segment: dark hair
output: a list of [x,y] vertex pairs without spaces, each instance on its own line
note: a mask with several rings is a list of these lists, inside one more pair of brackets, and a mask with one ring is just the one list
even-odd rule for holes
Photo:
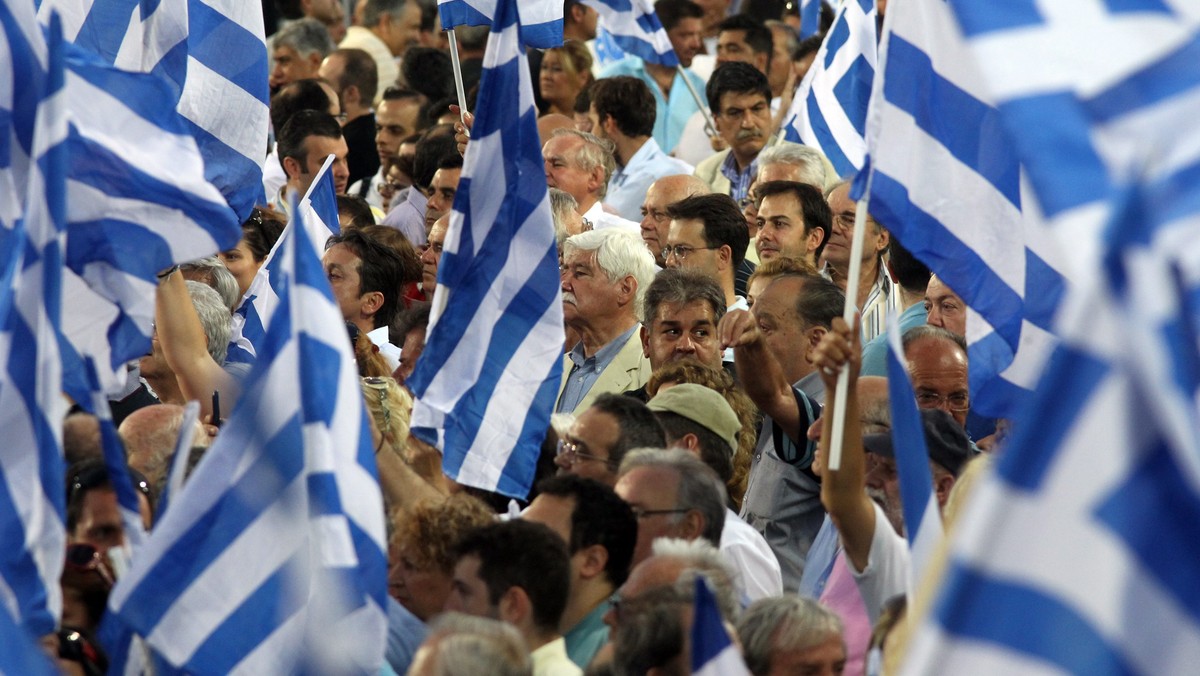
[[321,80],[315,79],[306,79],[293,82],[281,88],[270,100],[269,115],[272,127],[278,135],[292,116],[303,110],[315,110],[327,114],[332,103],[327,92],[321,85]]
[[381,96],[381,100],[386,101],[394,101],[408,99],[415,99],[420,100],[422,96],[420,92],[404,87],[393,85],[385,88]]
[[633,76],[616,76],[598,80],[589,89],[592,107],[594,107],[601,122],[607,117],[613,118],[619,131],[626,136],[635,137],[649,136],[653,134],[656,115],[656,102],[653,94],[645,82]]
[[750,240],[745,218],[729,194],[714,193],[692,196],[671,204],[666,209],[668,216],[673,219],[701,220],[706,245],[712,247],[729,246],[731,250],[731,268],[735,270],[743,263]]
[[577,95],[573,107],[573,112],[579,114],[589,114],[591,103],[591,90],[599,80],[583,87]]
[[389,339],[394,345],[402,346],[405,336],[410,332],[417,329],[423,330],[428,326],[431,312],[431,302],[416,302],[406,309],[398,313],[389,328]]
[[428,189],[440,162],[450,154],[458,155],[456,142],[454,138],[452,125],[437,125],[428,129],[417,142],[414,155],[412,177],[414,184],[423,190]]
[[772,99],[770,88],[765,74],[749,64],[741,62],[728,62],[719,66],[712,74],[706,86],[706,95],[710,108],[716,116],[720,108],[722,96],[727,93],[742,94],[761,94],[768,103]]
[[282,131],[277,134],[277,147],[281,166],[286,158],[291,158],[301,163],[307,172],[307,158],[306,139],[311,136],[338,139],[342,138],[342,130],[336,119],[325,111],[309,110],[301,110],[291,117],[284,125]]
[[559,536],[547,526],[529,521],[517,519],[485,525],[467,534],[456,547],[456,560],[469,556],[477,556],[480,562],[478,574],[487,586],[491,605],[497,605],[504,594],[513,587],[520,587],[529,598],[532,608],[532,621],[539,629],[556,631],[568,599],[570,579],[570,560],[566,545]]
[[[414,246],[404,234],[397,229],[389,226],[374,224],[370,224],[363,227],[361,231],[397,252],[402,259],[400,286],[420,281],[422,276],[422,269],[420,261],[420,255]],[[396,308],[398,314],[401,308]]]
[[911,292],[925,292],[932,274],[930,269],[903,246],[896,238],[892,236],[888,248],[889,262],[891,270],[900,286]]
[[438,124],[439,118],[443,115],[448,114],[450,104],[457,104],[457,98],[453,96],[429,101],[420,112],[420,116],[428,127]]
[[[69,535],[75,528],[82,513],[85,495],[94,490],[115,490],[111,482],[109,472],[103,459],[94,457],[82,460],[70,466],[66,473],[66,530]],[[126,466],[133,489],[145,496],[152,511],[155,501],[149,483],[143,474],[131,467]]]
[[810,54],[814,54],[818,52],[824,39],[824,34],[817,34],[804,39],[797,44],[791,55],[792,61],[797,61],[802,59]]
[[346,214],[350,219],[345,228],[349,229],[360,228],[376,224],[374,215],[369,204],[361,197],[349,195],[337,195],[337,203],[339,215]]
[[242,237],[256,262],[262,262],[269,254],[282,234],[286,224],[280,214],[268,208],[261,208],[257,207],[252,210],[250,217],[242,223]]
[[728,442],[706,427],[684,416],[668,411],[659,411],[655,414],[666,432],[668,439],[676,440],[690,433],[696,436],[699,444],[699,458],[716,473],[723,485],[728,483],[733,475],[733,456],[736,449],[729,446]]
[[464,165],[464,159],[462,155],[456,152],[443,155],[437,165],[437,170],[454,169],[461,169]]
[[658,17],[665,31],[669,31],[675,28],[681,20],[688,18],[702,19],[705,13],[700,6],[691,0],[659,0],[654,5],[655,13]]
[[377,328],[389,324],[398,309],[404,263],[399,252],[376,238],[358,229],[344,231],[329,238],[326,244],[326,250],[337,244],[344,245],[360,259],[358,270],[360,281],[359,295],[372,292],[381,292],[384,300],[379,310],[373,317],[373,327]]
[[430,101],[436,101],[453,95],[454,74],[450,57],[447,52],[434,47],[413,46],[405,50],[401,64],[401,73],[408,86],[422,94]]
[[571,474],[561,474],[538,483],[538,494],[575,499],[571,517],[571,536],[567,547],[572,555],[584,548],[596,545],[602,545],[607,551],[605,574],[609,582],[615,587],[622,585],[627,578],[636,544],[638,524],[630,506],[616,494],[613,489],[597,481]]
[[343,48],[332,52],[330,56],[341,56],[343,61],[343,68],[335,87],[340,92],[351,86],[357,87],[361,99],[368,106],[372,105],[378,89],[378,75],[376,63],[369,53],[361,49]]
[[767,64],[769,68],[774,46],[774,38],[769,28],[761,21],[745,14],[739,14],[725,18],[718,26],[718,32],[733,31],[741,31],[745,33],[744,40],[751,49],[757,54],[765,54],[768,58]]
[[819,259],[832,231],[832,212],[823,194],[816,187],[803,183],[792,181],[771,181],[755,185],[756,199],[761,207],[762,200],[767,197],[787,193],[791,193],[800,205],[806,236],[815,228],[821,228],[823,232],[822,240],[814,252],[814,257]]
[[615,417],[620,429],[620,435],[609,451],[610,467],[618,467],[627,452],[632,449],[645,447],[660,448],[665,447],[666,441],[664,432],[653,412],[643,403],[633,398],[619,394],[607,393],[598,396],[591,407]]
[[681,268],[667,268],[658,273],[647,288],[643,300],[644,325],[650,330],[662,304],[666,303],[686,305],[699,301],[708,303],[713,311],[714,328],[727,311],[727,302],[719,284],[710,276],[702,272]]

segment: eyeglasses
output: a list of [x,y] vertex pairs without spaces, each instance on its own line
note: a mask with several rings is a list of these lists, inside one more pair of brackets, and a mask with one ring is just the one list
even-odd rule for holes
[[[99,462],[88,461],[86,465],[77,471],[69,478],[67,496],[68,504],[84,492],[101,487],[110,485],[108,469],[103,463]],[[153,503],[151,489],[149,483],[141,473],[130,467],[126,467],[132,487],[145,496],[148,502]]]
[[612,467],[613,463],[609,459],[580,451],[580,444],[571,440],[563,438],[558,440],[556,447],[556,457],[562,459],[566,464],[571,465],[584,461],[593,461],[602,463],[608,467]]
[[381,181],[377,184],[377,188],[381,195],[389,196],[395,193],[395,191],[408,187],[400,183],[384,180],[386,181]]
[[663,509],[655,510],[650,510],[634,507],[631,510],[638,521],[652,516],[674,514],[681,514],[690,511],[690,508]]
[[348,115],[344,112],[334,115],[334,116],[337,121],[340,125],[344,125],[347,121]]
[[960,412],[968,410],[970,401],[968,393],[959,392],[944,396],[931,392],[919,392],[916,396],[917,402],[920,408],[927,409],[940,408],[944,403],[950,411]]
[[686,245],[676,245],[672,246],[665,246],[660,252],[664,260],[671,257],[672,255],[680,261],[684,261],[692,252],[699,250],[713,250],[720,247],[693,247]]

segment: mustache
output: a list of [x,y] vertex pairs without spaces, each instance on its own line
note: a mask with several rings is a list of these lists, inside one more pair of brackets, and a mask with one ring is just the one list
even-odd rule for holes
[[569,303],[575,305],[577,304],[576,299],[573,293],[569,292],[562,292],[562,303]]
[[764,135],[758,130],[741,130],[736,135],[734,140],[739,141],[755,138],[760,138]]

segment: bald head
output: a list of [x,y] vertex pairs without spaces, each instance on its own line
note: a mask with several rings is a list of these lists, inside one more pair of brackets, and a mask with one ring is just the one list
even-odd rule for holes
[[688,197],[711,193],[711,188],[707,183],[693,175],[682,174],[663,177],[654,182],[647,191],[642,207],[641,235],[644,241],[655,257],[658,266],[666,266],[661,256],[661,250],[666,241],[671,220],[667,213],[667,207]]
[[573,119],[561,114],[554,113],[545,115],[537,119],[538,135],[543,146],[553,135],[554,131],[565,128],[574,129],[574,121]]
[[63,423],[63,444],[65,458],[68,466],[87,458],[98,458],[103,456],[99,423],[98,417],[88,413],[78,412],[67,416]]
[[[166,474],[166,469],[180,432],[183,420],[184,407],[171,404],[158,404],[141,408],[128,415],[118,429],[118,434],[125,444],[129,465],[146,476],[151,485],[160,486]],[[194,434],[193,445],[207,445],[207,435],[199,424]]]

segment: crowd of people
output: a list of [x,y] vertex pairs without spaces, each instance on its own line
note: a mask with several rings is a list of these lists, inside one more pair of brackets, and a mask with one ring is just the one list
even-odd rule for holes
[[[549,198],[559,250],[564,321],[561,382],[530,495],[520,502],[453,482],[442,474],[439,451],[408,434],[413,397],[405,386],[424,347],[433,292],[469,141],[470,116],[459,115],[450,58],[434,0],[359,0],[349,15],[341,0],[298,0],[269,39],[272,136],[263,179],[267,203],[254,210],[236,247],[161,275],[153,350],[130,368],[129,388],[111,402],[150,529],[180,434],[190,435],[194,467],[235,405],[249,365],[233,336],[247,290],[289,221],[289,198],[305,194],[330,154],[342,230],[326,244],[322,262],[353,343],[373,435],[389,530],[389,625],[383,674],[690,674],[690,632],[697,577],[706,577],[750,674],[877,674],[891,652],[892,628],[902,620],[911,567],[890,427],[884,327],[896,320],[929,451],[929,466],[939,508],[952,505],[957,481],[993,449],[999,422],[971,414],[964,306],[960,298],[868,216],[852,326],[843,321],[855,223],[850,187],[817,149],[783,141],[779,126],[823,36],[799,40],[795,3],[748,0],[659,0],[654,7],[682,67],[664,67],[632,56],[600,66],[595,55],[597,12],[578,0],[564,0],[564,45],[529,54]],[[116,498],[101,460],[99,423],[85,412],[65,418],[68,548],[61,652],[101,671],[103,658],[92,639],[123,561],[117,552],[125,540]],[[456,36],[469,109],[475,109],[488,28],[461,27]],[[848,369],[846,425],[838,471],[824,466],[832,441],[823,414]],[[186,402],[200,401],[202,421],[182,430]]]

